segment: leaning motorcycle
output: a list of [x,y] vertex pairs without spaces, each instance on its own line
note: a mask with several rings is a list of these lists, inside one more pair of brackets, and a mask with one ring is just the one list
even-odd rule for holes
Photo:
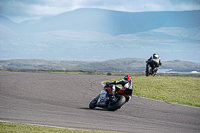
[[[121,108],[126,102],[126,100],[125,96],[121,95],[117,93],[115,87],[117,86],[113,85],[106,85],[99,95],[90,102],[89,107],[90,109],[94,109],[96,107],[105,108],[109,110],[110,111],[114,111]],[[114,96],[110,97],[109,94],[111,90],[111,88],[112,88],[114,92]]]
[[153,70],[153,65],[154,65],[152,61],[153,60],[149,60],[147,61],[146,62],[146,76],[151,76],[155,73],[156,69],[155,66]]

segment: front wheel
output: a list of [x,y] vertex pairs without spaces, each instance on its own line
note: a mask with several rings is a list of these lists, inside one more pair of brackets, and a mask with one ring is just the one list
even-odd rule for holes
[[96,106],[99,96],[98,96],[92,100],[89,105],[90,110],[91,109],[94,109],[97,105]]
[[121,95],[120,94],[119,99],[115,104],[111,105],[109,104],[107,107],[108,110],[110,111],[114,111],[120,108],[125,104],[126,100],[127,99],[123,96]]
[[150,70],[150,68],[147,64],[146,69],[146,76],[149,76]]

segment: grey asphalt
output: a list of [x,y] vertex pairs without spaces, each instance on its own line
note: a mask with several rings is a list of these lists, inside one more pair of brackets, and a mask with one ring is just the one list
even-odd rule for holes
[[137,97],[133,97],[130,102],[126,103],[122,108],[116,111],[109,111],[99,108],[93,109],[89,109],[88,106],[91,100],[99,94],[103,87],[100,82],[117,77],[112,76],[92,75],[80,75],[58,74],[29,73],[13,72],[0,72],[0,121],[5,121],[9,122],[31,124],[51,126],[70,128],[76,129],[97,130],[144,133],[200,133],[200,108],[196,108],[163,102],[146,99]]

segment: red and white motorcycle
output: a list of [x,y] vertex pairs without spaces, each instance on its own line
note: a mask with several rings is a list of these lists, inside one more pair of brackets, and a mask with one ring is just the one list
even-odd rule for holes
[[[126,97],[128,96],[124,95],[121,95],[117,93],[115,87],[117,86],[115,85],[110,85],[108,86],[104,86],[104,88],[99,95],[90,102],[89,107],[90,109],[94,109],[95,107],[99,107],[108,109],[110,111],[114,111],[121,108],[126,102]],[[110,98],[108,94],[110,93],[111,88],[112,88],[114,93],[114,97]]]

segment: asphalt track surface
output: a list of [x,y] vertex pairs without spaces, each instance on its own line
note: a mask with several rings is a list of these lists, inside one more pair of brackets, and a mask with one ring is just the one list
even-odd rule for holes
[[102,89],[102,85],[100,83],[105,80],[115,78],[117,77],[112,76],[90,75],[79,75],[57,74],[27,73],[13,72],[0,72],[0,121],[13,122],[13,123],[30,124],[42,125],[78,129],[94,130],[117,131],[121,132],[152,133],[200,133],[200,108],[185,106],[152,100],[137,97],[133,97],[130,102],[126,103],[122,108],[114,112],[99,108],[93,109],[89,109],[88,106],[91,100],[99,94]]

